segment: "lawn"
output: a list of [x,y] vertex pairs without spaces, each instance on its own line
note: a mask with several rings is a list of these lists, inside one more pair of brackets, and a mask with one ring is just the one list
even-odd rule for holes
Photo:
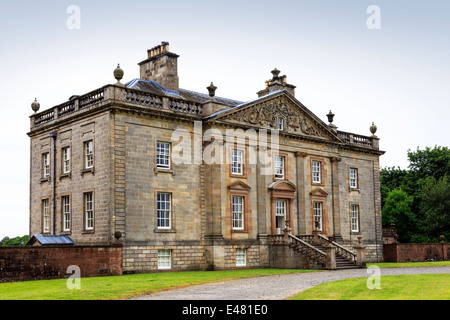
[[377,266],[381,268],[393,268],[414,267],[424,267],[445,266],[450,266],[450,261],[434,261],[432,262],[418,262],[398,263],[389,262],[377,263],[373,263],[367,264],[367,267],[372,266]]
[[84,300],[107,299],[119,299],[171,289],[212,282],[250,277],[303,272],[309,272],[314,270],[259,269],[248,269],[246,270],[208,271],[155,273],[128,275],[109,277],[100,277],[80,278],[80,289],[68,289],[66,279],[29,281],[24,282],[4,283],[0,283],[0,300]]
[[450,300],[450,274],[425,274],[423,275],[408,275],[382,276],[380,280],[380,289],[374,289],[370,290],[367,285],[368,278],[355,278],[324,283],[312,288],[305,290],[291,298],[291,300]]

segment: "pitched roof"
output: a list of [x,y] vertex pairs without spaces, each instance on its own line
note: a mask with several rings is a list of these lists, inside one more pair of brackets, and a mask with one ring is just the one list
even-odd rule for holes
[[[127,88],[139,90],[147,92],[158,95],[162,95],[175,97],[188,100],[193,102],[202,104],[207,103],[210,99],[210,95],[180,88],[178,92],[176,91],[168,90],[163,87],[154,80],[135,79],[124,84]],[[227,105],[231,107],[236,106],[243,103],[240,101],[215,96],[214,98],[216,102],[222,104]]]
[[62,244],[66,244],[69,245],[74,244],[74,241],[69,237],[65,235],[48,235],[34,234],[29,240],[26,245],[31,245],[35,243],[37,241],[42,245]]

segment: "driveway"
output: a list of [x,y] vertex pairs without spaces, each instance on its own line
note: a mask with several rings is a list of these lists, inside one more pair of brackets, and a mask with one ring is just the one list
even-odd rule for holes
[[[265,276],[235,280],[199,285],[141,296],[130,298],[133,300],[282,300],[290,297],[297,293],[322,283],[350,278],[363,277],[369,277],[374,273],[368,269],[349,269],[347,270],[326,271],[305,273]],[[379,269],[381,276],[391,275],[414,274],[450,273],[450,267],[414,267],[410,268],[387,268]],[[381,287],[384,286],[381,279]]]

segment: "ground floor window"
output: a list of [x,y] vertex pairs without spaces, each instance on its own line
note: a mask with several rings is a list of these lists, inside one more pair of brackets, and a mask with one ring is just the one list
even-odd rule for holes
[[246,249],[236,249],[236,266],[246,266]]
[[171,269],[171,251],[169,250],[158,250],[158,269]]

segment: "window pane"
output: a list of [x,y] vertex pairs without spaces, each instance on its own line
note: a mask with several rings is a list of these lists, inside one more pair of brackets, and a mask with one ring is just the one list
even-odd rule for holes
[[93,146],[93,141],[87,141],[89,142],[85,142],[85,168],[92,168],[94,163]]
[[246,249],[236,249],[236,266],[246,266]]
[[313,203],[314,217],[314,228],[316,224],[316,222],[318,223],[317,228],[318,230],[322,230],[322,202],[315,202]]
[[157,227],[160,228],[170,228],[171,203],[171,194],[169,193],[158,193],[157,196]]
[[169,250],[158,250],[157,258],[158,260],[158,269],[170,269],[171,267],[171,251]]
[[43,224],[43,232],[46,233],[50,232],[50,212],[49,199],[44,199],[46,200],[42,200],[42,206]]
[[276,216],[286,216],[286,201],[276,201],[275,206]]
[[312,167],[313,181],[315,183],[320,183],[321,181],[321,163],[317,161],[313,161],[312,163]]
[[68,147],[63,149],[63,173],[69,173],[70,171],[70,156],[71,156],[70,152],[70,148]]
[[243,174],[243,151],[241,150],[232,150],[232,174]]
[[243,214],[244,216],[244,197],[240,196],[233,196],[232,199],[233,220],[233,229],[243,229],[244,227]]
[[357,169],[351,168],[350,171],[350,187],[355,188],[357,188]]
[[274,165],[275,171],[275,178],[279,178],[283,180],[284,176],[285,158],[281,156],[275,156],[275,161]]
[[353,232],[358,232],[359,230],[359,206],[357,205],[351,205],[351,228]]
[[70,197],[68,196],[64,196],[63,198],[62,196],[63,214],[63,230],[65,231],[69,231],[70,229]]
[[85,193],[85,226],[86,230],[92,230],[94,227],[94,213],[93,198],[93,194],[94,193],[90,192],[89,193]]
[[157,163],[157,167],[163,168],[168,169],[166,168],[170,168],[170,143],[161,142],[157,142],[157,155],[156,159]]

